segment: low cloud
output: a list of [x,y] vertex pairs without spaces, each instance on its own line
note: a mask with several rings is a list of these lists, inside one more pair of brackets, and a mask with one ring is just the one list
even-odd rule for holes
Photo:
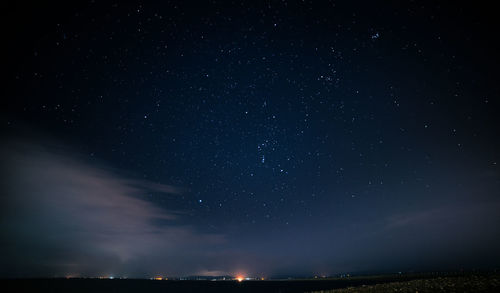
[[196,259],[197,253],[208,247],[215,247],[224,243],[224,235],[198,233],[194,227],[183,224],[184,214],[180,211],[166,209],[142,198],[149,192],[163,193],[169,196],[177,196],[185,191],[179,187],[130,178],[100,164],[91,164],[80,159],[76,153],[62,147],[46,144],[13,142],[4,145],[1,150],[2,166],[2,189],[0,197],[1,209],[0,223],[1,233],[0,247],[2,255],[2,276],[82,276],[117,275],[146,277],[158,274],[171,274],[188,272],[194,267],[204,268],[203,258],[199,264]]

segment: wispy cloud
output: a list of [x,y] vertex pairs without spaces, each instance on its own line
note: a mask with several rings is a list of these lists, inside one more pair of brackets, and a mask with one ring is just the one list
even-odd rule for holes
[[487,223],[490,217],[498,217],[496,211],[498,211],[500,207],[500,201],[496,200],[491,200],[487,202],[474,202],[441,204],[443,205],[402,213],[396,213],[387,217],[386,222],[385,229],[390,229],[409,228],[422,226],[429,227],[443,227],[450,226],[463,228],[467,226],[467,223],[475,223],[481,220]]
[[160,207],[149,201],[142,199],[142,195],[152,191],[176,196],[184,192],[184,188],[131,178],[101,164],[91,164],[80,159],[78,155],[60,146],[16,142],[4,145],[1,154],[3,164],[2,177],[5,181],[1,197],[2,215],[0,219],[2,238],[1,245],[3,262],[16,269],[1,274],[15,276],[61,274],[91,275],[102,274],[166,273],[188,271],[189,259],[182,256],[208,246],[224,243],[224,235],[198,233],[193,227],[183,224],[182,213]]

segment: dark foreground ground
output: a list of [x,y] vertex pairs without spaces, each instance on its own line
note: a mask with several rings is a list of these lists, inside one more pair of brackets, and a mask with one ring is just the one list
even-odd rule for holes
[[8,293],[13,292],[142,292],[146,293],[155,292],[261,292],[310,292],[314,291],[338,293],[349,292],[500,292],[500,276],[496,274],[478,275],[425,275],[397,275],[362,277],[335,279],[296,280],[245,281],[240,283],[235,281],[162,281],[123,279],[106,280],[96,279],[34,279],[0,280],[0,292]]
[[312,293],[350,293],[357,292],[361,293],[370,292],[374,293],[391,292],[433,293],[434,292],[500,292],[500,276],[472,276],[450,277],[443,277],[427,279],[423,279],[400,282],[393,282],[368,286],[354,287],[324,291],[317,291]]

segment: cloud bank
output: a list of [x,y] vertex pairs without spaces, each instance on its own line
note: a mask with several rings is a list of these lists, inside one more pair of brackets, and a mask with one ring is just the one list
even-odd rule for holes
[[224,243],[224,235],[204,234],[196,232],[195,228],[182,224],[183,212],[159,207],[144,198],[144,194],[153,191],[175,196],[183,192],[183,188],[130,178],[102,165],[85,162],[76,154],[60,146],[22,142],[13,142],[3,145],[1,150],[2,166],[2,179],[0,228],[2,235],[0,245],[2,256],[2,276],[108,276],[115,275],[148,277],[152,275],[188,273],[195,267],[201,271],[210,269],[199,255],[205,248],[215,248]]

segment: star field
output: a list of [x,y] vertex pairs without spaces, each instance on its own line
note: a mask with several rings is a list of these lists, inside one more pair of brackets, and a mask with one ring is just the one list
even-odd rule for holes
[[[87,221],[102,223],[101,215],[91,214],[72,197],[60,199],[60,206],[48,204],[48,214],[58,214],[64,206],[82,216],[75,226],[89,233],[90,258],[102,255],[120,260],[111,266],[99,263],[93,266],[71,256],[84,253],[72,247],[77,238],[65,227],[50,228],[52,220],[40,223],[42,232],[30,247],[33,255],[49,254],[43,266],[17,256],[21,253],[8,242],[0,245],[1,254],[9,252],[8,265],[21,264],[34,276],[45,267],[52,274],[98,275],[102,272],[143,276],[160,273],[171,275],[245,272],[257,275],[330,274],[351,271],[448,269],[498,266],[500,235],[494,225],[499,219],[499,124],[498,49],[489,30],[494,20],[485,7],[406,1],[394,3],[349,3],[341,1],[231,1],[137,3],[87,2],[60,5],[34,4],[27,8],[9,4],[6,33],[4,104],[1,111],[4,175],[16,169],[4,190],[3,205],[21,209],[12,199],[30,193],[20,187],[40,179],[32,169],[39,160],[55,174],[77,173],[65,182],[49,177],[55,184],[41,188],[48,201],[55,194],[84,190],[103,195],[88,201],[99,208],[130,199],[135,203],[122,209],[141,207],[135,223],[110,210],[105,222],[121,232],[113,240],[131,239],[128,246],[120,248],[94,235]],[[30,233],[14,232],[21,225],[16,215],[5,216],[2,226],[8,239],[31,239]],[[51,241],[44,230],[65,235],[57,245],[69,251],[67,255],[45,252]],[[102,204],[108,189],[122,191]],[[157,262],[152,253],[169,251]],[[73,261],[76,267],[53,265]],[[21,221],[38,221],[35,215]],[[150,249],[151,256],[137,252]]]

